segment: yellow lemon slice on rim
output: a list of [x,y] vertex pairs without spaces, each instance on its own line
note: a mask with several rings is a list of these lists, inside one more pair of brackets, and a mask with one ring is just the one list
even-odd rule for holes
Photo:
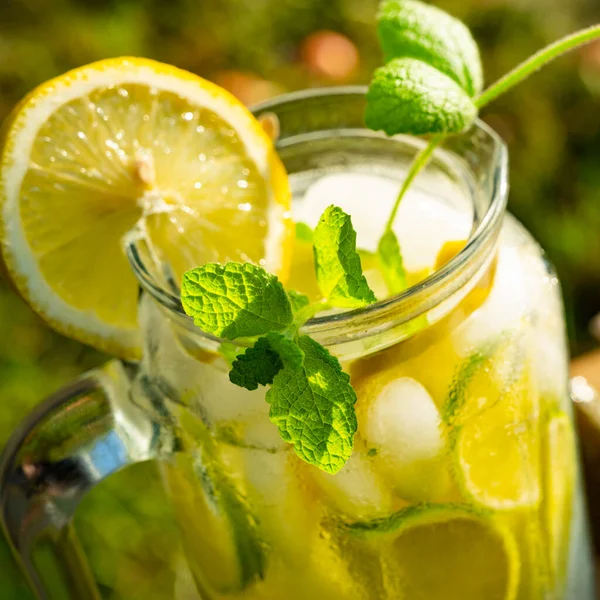
[[136,318],[138,286],[124,251],[124,236],[136,226],[149,241],[159,261],[167,264],[177,284],[184,270],[210,261],[223,262],[231,260],[254,262],[285,279],[289,266],[293,233],[287,177],[268,136],[243,105],[223,89],[190,73],[146,59],[122,58],[102,61],[70,72],[37,88],[21,102],[5,125],[0,172],[0,194],[2,254],[11,277],[21,294],[46,321],[66,335],[125,357],[138,357],[140,344]]

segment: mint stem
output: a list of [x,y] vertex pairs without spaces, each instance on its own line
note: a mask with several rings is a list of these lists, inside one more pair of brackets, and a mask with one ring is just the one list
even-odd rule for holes
[[551,61],[569,51],[600,37],[600,25],[595,25],[574,33],[553,43],[537,52],[493,84],[475,100],[476,107],[481,108],[525,79]]
[[438,134],[433,137],[427,146],[420,151],[413,161],[396,199],[394,206],[386,224],[385,232],[391,231],[402,199],[412,183],[421,170],[427,163],[431,155],[435,149],[443,139],[443,134]]

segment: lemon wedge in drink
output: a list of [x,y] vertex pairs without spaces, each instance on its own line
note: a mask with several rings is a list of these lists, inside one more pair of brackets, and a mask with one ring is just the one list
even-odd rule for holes
[[382,556],[386,588],[390,597],[406,599],[435,600],[512,600],[516,597],[519,581],[519,562],[516,544],[509,530],[501,526],[489,511],[464,504],[415,504],[384,518],[347,525],[347,534],[363,540],[366,545],[374,543]]
[[[514,340],[503,348],[500,343],[492,350],[478,352],[465,360],[450,391],[443,415],[449,426],[448,433],[450,450],[455,468],[455,475],[460,489],[468,499],[478,504],[495,509],[511,509],[536,506],[540,500],[540,437],[537,395],[525,368],[517,366],[513,361],[519,357]],[[505,373],[507,364],[513,364],[514,368]]]
[[157,263],[168,266],[176,288],[183,270],[211,261],[252,261],[285,279],[291,256],[290,193],[286,175],[268,136],[244,106],[223,89],[190,73],[146,59],[122,58],[102,61],[70,72],[37,88],[19,104],[5,125],[0,170],[0,197],[2,254],[11,278],[24,298],[47,322],[66,335],[125,357],[138,358],[140,345],[136,317],[138,285],[124,253],[124,236],[134,228],[150,242]]

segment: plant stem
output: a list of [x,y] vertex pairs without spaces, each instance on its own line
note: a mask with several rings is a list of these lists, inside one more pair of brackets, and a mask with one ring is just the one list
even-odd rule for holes
[[438,134],[433,137],[425,148],[420,151],[413,161],[396,199],[396,201],[386,224],[385,232],[391,231],[396,216],[402,199],[412,183],[421,170],[427,163],[431,155],[435,149],[443,139],[443,134]]
[[476,107],[481,108],[531,75],[552,60],[577,47],[583,45],[600,37],[600,25],[595,25],[576,32],[555,42],[540,50],[497,81],[485,90],[475,101]]

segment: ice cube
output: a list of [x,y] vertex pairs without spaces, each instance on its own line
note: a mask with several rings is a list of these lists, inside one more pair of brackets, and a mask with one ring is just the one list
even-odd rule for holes
[[376,249],[399,189],[399,184],[393,180],[376,175],[361,173],[329,174],[319,179],[309,187],[303,199],[294,205],[294,219],[308,224],[312,229],[316,226],[324,210],[332,204],[337,205],[352,217],[352,222],[357,234],[357,247],[374,252]]
[[401,203],[395,220],[394,231],[399,241],[401,248],[405,266],[408,270],[414,272],[434,267],[439,253],[445,243],[452,241],[468,240],[473,220],[467,205],[463,201],[452,204],[438,197],[424,193],[418,189],[411,189]]
[[442,436],[440,414],[433,400],[425,388],[415,379],[408,377],[401,377],[387,384],[371,404],[359,428],[368,446],[377,452],[372,461],[385,474],[387,479],[401,497],[407,500],[416,501],[432,500],[441,497],[446,491],[449,485],[449,479],[443,458],[444,445]]
[[[303,199],[294,204],[294,217],[312,227],[316,226],[323,211],[331,204],[335,204],[351,215],[353,225],[357,233],[357,246],[371,252],[375,251],[400,188],[399,182],[380,175],[347,172],[342,174],[330,174],[319,179],[308,189]],[[434,267],[439,251],[446,241],[463,240],[469,237],[471,226],[471,215],[465,202],[454,203],[423,191],[413,186],[402,201],[395,221],[394,230],[399,240],[406,268],[411,272]]]
[[331,504],[340,512],[355,520],[375,518],[391,513],[393,509],[393,502],[392,493],[375,470],[371,460],[364,452],[356,450],[343,468],[337,474],[332,475],[315,468],[311,470],[312,477],[325,495],[324,502]]
[[260,524],[261,533],[268,544],[274,548],[279,560],[300,566],[308,562],[307,551],[316,541],[319,533],[319,510],[311,501],[306,487],[295,467],[296,458],[291,451],[286,452],[270,453],[260,450],[251,450],[246,449],[238,451],[242,457],[243,471],[242,478],[246,483],[249,500]]
[[535,301],[535,292],[532,288],[524,259],[518,248],[502,245],[498,252],[496,270],[492,287],[484,303],[453,331],[452,338],[458,355],[464,357],[507,334],[513,333],[523,326],[521,320],[531,314]]

